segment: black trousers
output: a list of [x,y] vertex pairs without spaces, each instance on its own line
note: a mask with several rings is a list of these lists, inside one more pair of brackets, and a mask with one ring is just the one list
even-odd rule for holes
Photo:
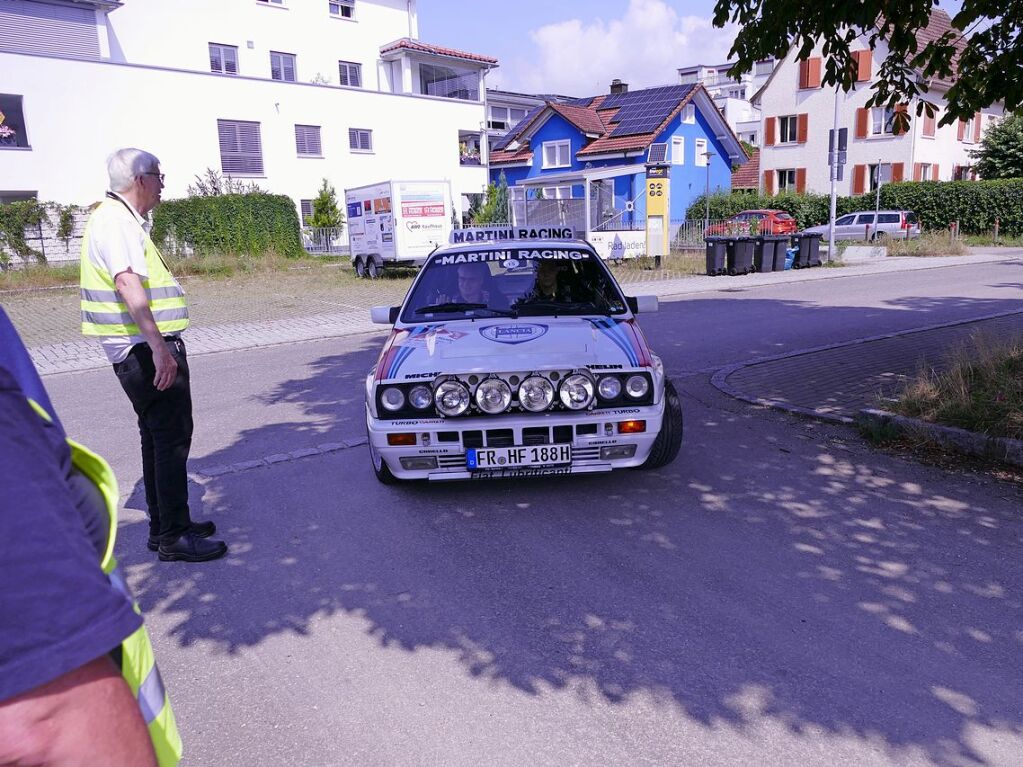
[[162,542],[171,543],[186,531],[190,524],[186,466],[191,444],[193,427],[189,372],[183,340],[165,337],[165,343],[177,362],[177,377],[170,388],[160,392],[154,387],[155,367],[151,350],[146,342],[135,345],[125,360],[114,364],[114,370],[138,417],[146,501],[149,515],[150,535],[159,536]]

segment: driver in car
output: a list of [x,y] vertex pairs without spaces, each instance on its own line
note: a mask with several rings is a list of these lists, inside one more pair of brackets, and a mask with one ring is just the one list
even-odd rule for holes
[[488,305],[490,300],[490,292],[484,288],[490,275],[489,270],[485,264],[476,263],[460,264],[457,269],[457,291],[452,295],[440,294],[437,299],[439,303],[463,303]]

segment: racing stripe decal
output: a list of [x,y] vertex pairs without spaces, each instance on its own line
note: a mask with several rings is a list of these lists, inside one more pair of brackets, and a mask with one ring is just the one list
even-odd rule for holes
[[625,320],[619,321],[619,326],[629,339],[635,351],[640,366],[650,366],[652,361],[647,344],[641,330],[634,320]]
[[598,319],[590,319],[591,324],[598,329],[618,346],[625,354],[630,363],[634,366],[639,366],[639,358],[633,346],[613,321],[606,318],[600,318]]

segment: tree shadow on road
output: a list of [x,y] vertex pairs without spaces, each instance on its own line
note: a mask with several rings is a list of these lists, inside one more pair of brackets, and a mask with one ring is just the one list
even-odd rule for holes
[[[204,483],[204,503],[230,539],[233,553],[221,564],[133,569],[133,582],[144,609],[171,621],[171,637],[183,647],[203,644],[236,654],[279,634],[307,635],[325,620],[363,620],[383,651],[446,650],[475,678],[541,696],[551,687],[622,704],[645,694],[703,724],[749,731],[766,721],[781,723],[797,735],[824,732],[885,749],[893,757],[920,749],[940,764],[988,763],[980,741],[1023,735],[1019,556],[1023,546],[1019,489],[983,485],[873,453],[849,430],[806,422],[728,400],[709,386],[704,375],[680,380],[688,426],[679,460],[662,470],[564,479],[386,487],[374,483],[363,447],[335,450],[213,478]],[[340,411],[338,383],[361,384],[367,348],[348,355],[324,355],[304,374],[267,393],[267,401],[298,403],[316,415]],[[242,432],[230,449],[197,460],[220,465],[245,459],[246,443],[293,445],[292,425],[279,423]],[[766,301],[792,321],[820,321],[829,310]],[[357,418],[347,411],[324,441],[356,437]],[[648,332],[656,350],[665,348],[669,327]],[[130,541],[145,533],[135,524],[124,532]]]

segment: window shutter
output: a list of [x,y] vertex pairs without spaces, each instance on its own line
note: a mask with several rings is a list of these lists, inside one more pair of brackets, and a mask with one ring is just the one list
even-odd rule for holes
[[808,134],[808,113],[802,113],[798,115],[797,126],[797,143],[806,143]]
[[768,170],[763,173],[765,193],[768,196],[774,196],[774,181],[775,171],[771,170]]
[[939,174],[939,164],[932,164],[932,181],[940,181]]
[[853,194],[858,195],[864,193],[866,188],[866,165],[860,164],[854,166],[853,173]]
[[820,57],[816,57],[808,59],[807,83],[806,88],[819,88],[821,84],[821,67],[822,61]]
[[856,74],[856,81],[859,82],[869,81],[872,76],[872,57],[870,49],[867,49],[856,52],[857,61]]
[[892,163],[892,173],[891,178],[892,182],[900,182],[904,180],[904,163]]
[[299,125],[295,124],[296,150],[298,154],[321,155],[320,126],[315,126]]
[[765,120],[765,146],[774,146],[776,139],[776,128],[777,118],[769,117]]
[[922,163],[914,163],[913,180],[918,181],[924,180],[922,178]]
[[922,135],[928,137],[935,137],[936,117],[926,115],[925,113],[923,120]]
[[965,133],[966,128],[966,124],[961,118],[958,122],[958,128],[957,141],[963,141]]
[[256,122],[218,120],[218,135],[221,155],[222,171],[225,175],[243,174],[248,175],[263,175],[263,164],[261,152],[260,123]]
[[801,194],[805,192],[806,188],[806,168],[796,168],[796,192]]
[[975,116],[974,127],[974,143],[979,143],[981,138],[982,124],[982,113],[978,111]]
[[[894,112],[897,118],[901,114],[906,114],[908,111],[906,104],[896,104]],[[897,128],[893,122],[892,134],[896,136],[902,135],[907,131]]]
[[809,71],[809,64],[808,60],[799,61],[798,82],[798,89],[805,89],[807,86]]
[[856,111],[856,138],[866,138],[867,136],[869,119],[869,110],[865,108],[858,108]]

